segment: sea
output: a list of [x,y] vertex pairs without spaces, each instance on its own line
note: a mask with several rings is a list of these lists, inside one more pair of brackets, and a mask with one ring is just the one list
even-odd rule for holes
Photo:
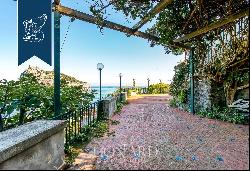
[[[108,97],[107,96],[107,95],[112,93],[116,91],[118,88],[119,90],[119,86],[102,86],[101,88],[101,92],[102,98]],[[93,102],[95,102],[99,100],[100,96],[100,87],[98,86],[92,86],[91,88],[92,90],[96,90],[95,98],[94,98]]]

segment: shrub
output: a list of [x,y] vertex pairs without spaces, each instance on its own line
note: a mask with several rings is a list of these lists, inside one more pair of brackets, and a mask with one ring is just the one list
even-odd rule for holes
[[159,83],[157,84],[152,84],[149,86],[148,93],[151,94],[162,94],[169,93],[169,86],[171,85],[163,83]]
[[170,100],[170,106],[173,107],[178,107],[178,106],[177,102],[175,98],[174,98]]
[[237,124],[249,124],[249,116],[244,113],[231,108],[225,108],[221,109],[216,107],[213,107],[211,111],[208,111],[204,110],[197,113],[197,115],[201,116],[202,117],[207,117],[213,119],[218,119],[220,120],[229,122]]

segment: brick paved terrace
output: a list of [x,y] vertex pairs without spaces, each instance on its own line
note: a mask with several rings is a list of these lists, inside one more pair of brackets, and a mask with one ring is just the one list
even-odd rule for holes
[[[244,169],[249,170],[249,125],[237,125],[212,119],[203,118],[169,107],[168,102],[170,96],[166,95],[146,95],[134,97],[129,99],[129,104],[124,107],[120,113],[112,117],[112,120],[119,121],[119,124],[110,126],[109,134],[101,138],[94,139],[85,147],[85,152],[91,154],[91,159],[95,158],[97,162],[93,162],[97,170],[116,169],[206,169],[234,169],[239,170]],[[82,159],[80,154],[77,160],[78,164],[74,169],[82,169],[85,167],[80,167]],[[93,155],[98,157],[96,159]]]

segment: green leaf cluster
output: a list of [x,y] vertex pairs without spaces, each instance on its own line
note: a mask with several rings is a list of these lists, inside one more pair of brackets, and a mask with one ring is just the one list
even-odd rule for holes
[[169,91],[170,85],[165,83],[159,83],[155,84],[151,84],[148,89],[148,93],[151,94],[164,94],[169,93]]
[[237,124],[249,124],[249,116],[241,112],[231,108],[225,108],[221,109],[217,107],[213,107],[211,111],[203,110],[200,111],[196,114],[202,117],[206,117],[212,119],[216,119],[224,121],[231,122]]
[[170,93],[174,98],[173,105],[175,100],[178,103],[183,103],[183,104],[187,103],[188,88],[188,73],[189,69],[188,65],[188,61],[184,61],[182,62],[181,62],[177,65],[174,68],[175,73],[173,77],[173,79],[170,85],[170,90],[169,88]]
[[[19,125],[33,120],[40,119],[47,119],[53,117],[54,113],[54,87],[45,85],[39,82],[33,74],[23,73],[17,81],[8,81],[4,79],[0,81],[0,131],[6,128],[12,127],[15,125]],[[84,106],[88,105],[93,100],[94,96],[94,92],[87,91],[81,86],[67,86],[62,79],[61,90],[61,114],[69,111],[73,111]]]

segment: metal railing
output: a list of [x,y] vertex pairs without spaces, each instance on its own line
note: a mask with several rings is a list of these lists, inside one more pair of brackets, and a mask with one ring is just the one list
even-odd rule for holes
[[19,114],[17,114],[11,117],[3,116],[2,121],[2,127],[0,130],[0,132],[9,129],[16,127],[31,121],[43,119],[54,120],[67,120],[68,122],[67,126],[65,129],[65,137],[66,143],[70,143],[75,140],[78,136],[78,135],[84,131],[83,128],[87,126],[90,126],[96,121],[97,117],[97,102],[93,103],[78,109],[74,111],[70,111],[54,117],[50,117],[44,118],[46,117],[41,117],[31,118],[23,120],[21,123],[19,118],[20,118]]
[[91,126],[97,119],[97,102],[96,102],[89,105],[79,109],[75,111],[71,111],[52,118],[54,120],[67,120],[67,126],[65,129],[65,138],[66,144],[70,144],[74,142],[78,137],[80,134],[84,132],[84,128],[86,128],[86,126]]

